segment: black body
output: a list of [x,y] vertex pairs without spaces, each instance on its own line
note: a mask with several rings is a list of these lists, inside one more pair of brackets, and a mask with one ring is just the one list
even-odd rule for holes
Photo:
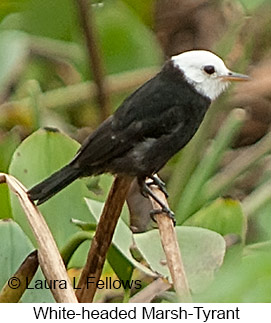
[[198,93],[184,78],[182,71],[173,65],[172,61],[167,61],[161,72],[142,86],[127,98],[113,115],[103,122],[98,129],[88,137],[72,161],[66,166],[41,183],[29,190],[28,194],[32,201],[38,200],[38,204],[42,203],[79,177],[101,174],[107,172],[114,174],[125,174],[137,177],[140,184],[148,177],[159,171],[170,158],[188,143],[198,129],[211,102],[210,99]]

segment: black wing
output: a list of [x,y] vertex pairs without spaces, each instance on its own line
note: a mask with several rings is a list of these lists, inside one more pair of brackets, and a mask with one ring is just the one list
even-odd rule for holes
[[177,79],[168,74],[170,73],[163,71],[147,82],[127,98],[118,109],[113,116],[109,118],[93,133],[89,136],[80,149],[73,162],[81,166],[86,165],[87,167],[100,165],[124,154],[135,146],[139,142],[143,141],[147,138],[158,138],[171,132],[182,123],[185,123],[185,115],[190,105],[187,96],[191,96],[191,89],[179,74]]

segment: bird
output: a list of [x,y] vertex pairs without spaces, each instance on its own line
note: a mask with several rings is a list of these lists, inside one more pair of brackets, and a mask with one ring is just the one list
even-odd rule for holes
[[152,191],[149,186],[154,183],[166,194],[165,183],[155,175],[167,162],[191,140],[202,122],[211,103],[227,88],[231,81],[249,81],[249,76],[233,72],[227,68],[222,59],[210,51],[204,50],[191,50],[173,56],[165,62],[159,73],[145,83],[126,98],[113,115],[109,117],[93,132],[87,137],[75,156],[69,163],[46,179],[32,188],[27,192],[30,199],[40,205],[77,179],[81,177],[98,175],[104,173],[110,173],[114,175],[125,175],[136,178],[142,194],[146,197],[151,196],[161,206],[161,210],[154,210],[154,213],[165,212],[169,217],[174,218],[174,214]]

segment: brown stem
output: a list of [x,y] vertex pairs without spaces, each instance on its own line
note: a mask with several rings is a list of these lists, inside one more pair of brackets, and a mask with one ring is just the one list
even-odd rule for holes
[[[107,199],[94,236],[88,255],[87,261],[81,275],[77,288],[78,288],[76,294],[78,298],[79,302],[92,302],[97,288],[97,282],[100,278],[108,249],[109,249],[118,220],[128,191],[133,178],[127,177],[117,176],[112,186]],[[93,283],[88,283],[88,276],[90,280]]]
[[29,199],[25,188],[17,179],[10,175],[0,173],[0,183],[7,183],[9,187],[17,196],[32,230],[38,245],[38,257],[40,266],[48,282],[64,280],[66,281],[66,288],[62,289],[58,286],[51,289],[51,291],[56,301],[60,303],[76,303],[77,299],[74,292],[65,268],[64,264],[57,247],[54,239],[49,229],[47,224],[42,215],[34,204]]
[[[191,296],[182,259],[181,254],[172,220],[164,213],[156,214],[156,219],[159,229],[161,241],[165,254],[173,285],[180,301],[185,302],[191,301]],[[161,206],[151,198],[147,199],[142,196],[140,189],[136,181],[132,183],[131,188],[127,197],[127,201],[133,226],[134,226],[134,231],[139,232],[147,230],[149,226],[148,218],[151,210],[156,209],[161,209]],[[164,194],[155,186],[151,184],[150,188],[163,204],[168,207],[168,203]],[[138,300],[137,296],[132,299]],[[140,295],[138,299],[142,299]],[[146,295],[143,292],[142,295]]]
[[[181,252],[179,247],[176,233],[174,227],[173,222],[165,213],[161,213],[156,215],[156,219],[160,233],[161,241],[166,257],[167,263],[171,276],[174,288],[181,302],[191,302],[192,300],[190,291],[181,255]],[[156,187],[151,187],[156,196],[168,207],[167,201],[164,194]],[[156,209],[162,208],[152,199],[153,208]]]
[[165,278],[159,277],[139,292],[135,294],[131,299],[130,297],[129,303],[149,303],[159,295],[171,288],[172,286]]
[[21,283],[18,287],[14,289],[9,286],[9,281],[5,284],[0,293],[0,303],[15,303],[19,302],[23,294],[32,280],[39,266],[37,249],[28,255],[15,273],[12,275],[11,279],[13,279],[12,277],[16,277],[16,281]]
[[110,112],[110,108],[109,99],[107,88],[105,81],[105,69],[102,60],[101,50],[100,50],[97,39],[97,34],[94,21],[94,17],[90,3],[90,1],[86,0],[76,0],[78,8],[80,21],[85,37],[88,53],[90,70],[92,71],[94,80],[96,84],[97,88],[97,99],[100,107],[101,117],[101,121],[105,120],[109,116]]

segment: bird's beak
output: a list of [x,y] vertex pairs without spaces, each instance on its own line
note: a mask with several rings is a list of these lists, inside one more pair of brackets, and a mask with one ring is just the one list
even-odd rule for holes
[[228,81],[237,81],[239,82],[244,81],[248,81],[252,79],[247,75],[237,73],[230,71],[229,70],[228,74],[220,76],[223,79],[221,80]]

